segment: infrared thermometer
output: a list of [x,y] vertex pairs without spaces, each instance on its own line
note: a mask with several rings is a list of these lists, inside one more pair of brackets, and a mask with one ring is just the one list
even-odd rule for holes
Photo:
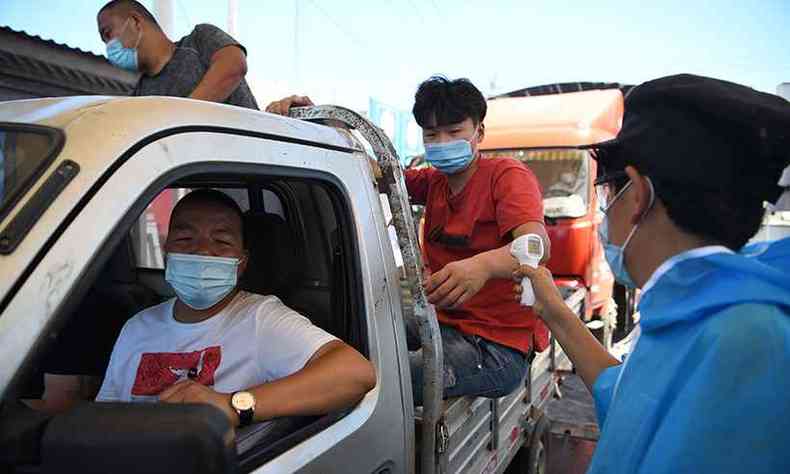
[[[536,234],[527,234],[517,238],[512,242],[510,251],[512,256],[516,258],[521,265],[528,265],[536,269],[544,254],[544,246],[542,238]],[[528,278],[524,278],[521,283],[522,288],[521,305],[526,306],[533,306],[535,302],[535,298],[533,288],[531,282]]]

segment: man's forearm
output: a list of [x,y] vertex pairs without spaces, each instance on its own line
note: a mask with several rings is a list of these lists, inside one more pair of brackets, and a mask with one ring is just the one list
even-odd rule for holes
[[58,414],[67,411],[77,404],[82,401],[91,401],[95,399],[101,385],[101,377],[82,375],[65,375],[44,373],[44,385],[45,389],[41,399],[33,399],[23,400],[28,406],[36,410],[52,414]]
[[[511,243],[502,247],[481,253],[470,258],[477,259],[481,266],[486,269],[490,279],[493,278],[500,278],[511,279],[515,270],[519,267],[519,262],[510,252]],[[541,262],[545,262],[548,258],[545,254]]]
[[590,391],[598,376],[602,371],[610,367],[621,363],[607,351],[590,332],[577,315],[572,312],[567,306],[562,303],[550,308],[544,308],[542,312],[550,312],[552,316],[542,318],[573,364],[577,372],[583,380]]
[[244,78],[246,70],[232,57],[220,57],[210,65],[208,70],[198,85],[189,96],[191,98],[216,102],[224,102],[236,89]]
[[488,275],[488,279],[497,278],[512,278],[513,273],[519,266],[518,262],[510,253],[510,246],[509,244],[500,248],[484,252],[471,257],[477,260],[481,267],[485,269]]
[[358,401],[371,389],[375,386],[375,374],[370,363],[350,347],[339,344],[293,375],[249,389],[256,398],[255,420],[260,421],[287,416],[324,414],[350,406]]
[[[518,268],[519,264],[518,260],[511,255],[510,250],[511,243],[500,248],[481,253],[471,258],[476,258],[489,275],[489,279],[494,278],[511,278],[514,271]],[[519,226],[512,231],[512,235],[514,239],[527,234],[532,233],[539,235],[544,243],[544,255],[540,263],[547,261],[550,255],[550,243],[544,227],[542,223],[534,222],[529,222]]]
[[240,83],[243,76],[230,76],[217,74],[210,76],[211,71],[209,71],[190,95],[190,98],[215,102],[224,102],[230,96]]

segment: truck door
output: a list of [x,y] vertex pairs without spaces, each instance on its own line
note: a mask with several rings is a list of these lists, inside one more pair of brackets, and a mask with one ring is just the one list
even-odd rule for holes
[[[364,269],[382,260],[378,231],[371,219],[368,186],[372,186],[366,163],[358,151],[313,143],[296,143],[246,131],[182,130],[143,139],[134,150],[117,158],[110,170],[86,190],[76,209],[58,227],[63,231],[51,236],[39,259],[1,310],[0,354],[9,368],[9,377],[2,381],[5,396],[14,398],[46,371],[46,358],[73,326],[90,327],[109,315],[105,305],[100,312],[87,309],[98,293],[119,296],[110,317],[123,320],[139,309],[173,296],[164,281],[161,255],[162,207],[156,199],[174,201],[189,189],[206,187],[223,190],[245,201],[245,221],[275,220],[281,240],[271,239],[266,226],[252,244],[265,262],[258,271],[269,283],[289,270],[297,275],[259,291],[284,292],[281,299],[309,314],[317,324],[360,350],[377,366],[378,384],[354,409],[306,420],[287,420],[272,430],[240,431],[237,443],[240,468],[248,472],[292,472],[302,469],[314,472],[336,471],[340,463],[347,472],[372,472],[383,467],[395,473],[409,470],[401,403],[401,390],[392,325],[375,321],[389,321],[391,309],[385,300],[386,288],[369,279]],[[99,356],[97,346],[87,341],[79,346],[86,359]],[[349,458],[348,451],[364,443],[365,451]],[[342,285],[335,281],[336,268],[344,268]],[[342,300],[342,312],[332,304]],[[272,273],[266,265],[279,265]],[[121,295],[134,303],[121,303]],[[287,253],[277,245],[289,245]]]

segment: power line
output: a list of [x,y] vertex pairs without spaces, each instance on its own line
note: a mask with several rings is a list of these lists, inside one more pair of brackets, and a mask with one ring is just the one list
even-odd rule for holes
[[313,0],[308,0],[311,5],[316,9],[331,23],[342,33],[356,46],[361,49],[367,51],[367,46],[361,41],[356,37],[356,35],[347,30],[343,27],[330,15],[316,2]]
[[295,83],[298,84],[299,82],[299,63],[300,59],[299,38],[300,31],[299,30],[299,0],[294,0],[294,34],[293,38],[294,46],[294,64],[293,62],[294,70],[294,75]]
[[426,20],[425,19],[421,12],[417,7],[417,4],[412,0],[408,0],[408,2],[412,7],[412,8],[415,13],[415,14],[423,25],[423,26],[427,26]]
[[178,6],[181,11],[182,15],[184,16],[187,21],[187,23],[190,27],[194,25],[193,24],[186,8],[182,2],[182,0],[177,0],[177,2]]
[[430,2],[438,18],[439,17],[441,20],[443,17],[437,5],[436,0],[431,0],[431,2]]

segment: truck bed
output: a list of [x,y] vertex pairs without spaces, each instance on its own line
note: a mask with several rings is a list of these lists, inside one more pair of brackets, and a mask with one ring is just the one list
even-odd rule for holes
[[[558,343],[552,337],[550,347],[535,356],[531,363],[527,377],[517,390],[507,396],[496,399],[489,399],[477,397],[462,397],[444,400],[441,419],[437,429],[437,460],[440,473],[479,473],[492,474],[504,472],[518,452],[531,438],[553,396],[558,393],[557,386],[561,376],[571,369],[570,361]],[[419,472],[421,455],[422,407],[415,407],[416,463]],[[575,313],[580,314],[581,303],[586,295],[582,289],[564,294],[566,303]]]
[[[519,389],[508,395],[497,399],[462,397],[445,400],[443,410],[443,428],[447,434],[446,448],[439,454],[441,468],[439,472],[450,473],[499,473],[504,471],[518,451],[528,440],[531,433],[531,422],[544,411],[556,391],[557,373],[552,371],[551,350],[546,350],[536,356],[530,367],[532,383],[524,382]],[[567,357],[555,342],[554,360],[567,366]],[[417,437],[421,431],[422,407],[415,407],[415,425]],[[415,445],[420,446],[419,440]]]
[[[522,385],[519,389],[507,396],[496,399],[476,397],[461,397],[445,400],[443,412],[443,425],[446,429],[447,438],[446,447],[440,454],[440,472],[453,473],[478,473],[501,472],[524,441],[524,425],[531,406],[526,386]],[[422,408],[418,406],[415,410],[416,433],[419,437],[422,420]],[[502,464],[502,469],[496,469]]]

